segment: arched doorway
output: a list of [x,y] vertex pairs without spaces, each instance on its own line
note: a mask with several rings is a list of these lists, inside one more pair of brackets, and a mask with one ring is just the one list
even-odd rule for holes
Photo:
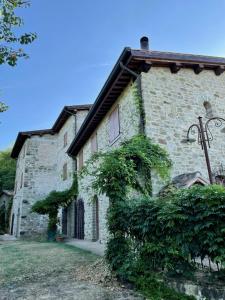
[[79,199],[75,201],[75,232],[74,237],[78,239],[84,239],[84,203],[82,199]]
[[93,241],[95,241],[99,240],[99,201],[97,196],[95,196],[93,200],[92,215],[92,231]]

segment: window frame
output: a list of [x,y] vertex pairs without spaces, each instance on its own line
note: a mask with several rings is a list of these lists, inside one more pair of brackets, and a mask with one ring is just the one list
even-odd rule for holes
[[93,155],[95,153],[98,152],[98,143],[97,136],[97,132],[95,132],[91,137],[91,151]]
[[[110,114],[109,117],[109,143],[112,144],[119,138],[121,133],[120,118],[120,114],[119,105],[117,105]],[[116,113],[117,117],[116,119],[114,119],[114,115],[112,115]],[[118,127],[118,131],[116,133],[115,131]],[[118,122],[118,123],[115,123],[115,120],[119,121]],[[111,135],[113,135],[112,139],[111,140]],[[116,126],[114,125],[116,124]]]
[[67,163],[64,163],[63,168],[63,181],[64,181],[68,179],[68,170]]

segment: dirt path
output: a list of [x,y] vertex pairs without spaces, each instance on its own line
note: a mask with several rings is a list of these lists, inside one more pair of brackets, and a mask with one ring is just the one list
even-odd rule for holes
[[19,242],[0,242],[0,300],[14,300],[55,299],[59,300],[63,299],[92,300],[98,299],[104,300],[119,299],[140,300],[144,298],[134,292],[123,287],[112,278],[103,261],[93,254],[80,250],[70,246],[53,243]]

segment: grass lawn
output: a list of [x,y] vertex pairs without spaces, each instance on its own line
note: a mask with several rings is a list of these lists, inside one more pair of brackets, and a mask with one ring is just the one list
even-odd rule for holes
[[85,251],[77,249],[75,247],[58,243],[48,243],[16,241],[17,242],[0,242],[0,286],[11,284],[16,282],[34,280],[55,274],[68,273],[76,267],[94,262],[98,257],[95,255]]
[[0,300],[90,300],[113,300],[117,299],[124,300],[141,300],[144,298],[135,292],[127,289],[115,282],[110,281],[105,286],[105,273],[104,264],[101,258],[89,252],[67,245],[58,243],[16,241],[12,242],[0,242]]

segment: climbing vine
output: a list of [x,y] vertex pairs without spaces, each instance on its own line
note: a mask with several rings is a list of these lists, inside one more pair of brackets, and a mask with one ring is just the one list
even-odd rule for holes
[[134,103],[138,112],[139,116],[140,116],[139,129],[140,133],[143,134],[144,134],[145,130],[145,112],[143,104],[143,100],[141,94],[141,80],[140,76],[139,76],[133,86],[133,91]]
[[90,175],[94,177],[93,188],[98,192],[107,195],[112,203],[119,199],[124,200],[131,189],[133,189],[145,195],[151,195],[152,191],[151,171],[155,170],[163,180],[169,178],[169,173],[171,165],[171,161],[166,151],[159,146],[155,144],[148,138],[143,135],[136,135],[129,140],[122,143],[120,147],[111,151],[104,153],[100,152],[95,154],[86,164],[82,171],[81,176]]
[[44,199],[37,201],[32,207],[32,212],[35,212],[40,214],[47,215],[49,216],[48,229],[48,235],[50,239],[54,239],[56,234],[58,219],[57,217],[58,213],[58,209],[61,207],[66,207],[75,199],[78,194],[78,189],[77,176],[78,175],[74,174],[73,184],[72,182],[71,188],[64,191],[54,191],[50,192],[48,196]]

